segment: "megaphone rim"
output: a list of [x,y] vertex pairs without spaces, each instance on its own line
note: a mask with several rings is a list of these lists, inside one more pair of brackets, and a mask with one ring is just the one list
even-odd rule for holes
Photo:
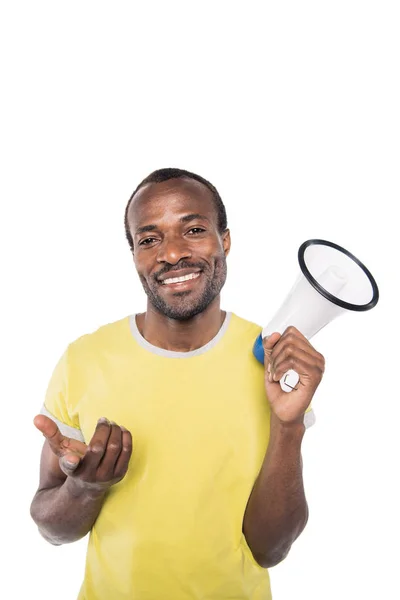
[[[379,291],[375,280],[370,272],[364,264],[351,253],[347,250],[339,245],[329,241],[320,239],[310,239],[302,243],[298,251],[298,259],[301,270],[303,274],[308,281],[323,297],[340,307],[349,310],[362,312],[369,310],[376,306],[379,299]],[[371,284],[373,292],[372,299],[367,304],[359,305],[349,303],[336,297],[323,288],[311,274],[306,265],[304,257],[305,250],[312,245],[324,245],[335,249],[343,253],[355,262],[363,271],[368,278]]]

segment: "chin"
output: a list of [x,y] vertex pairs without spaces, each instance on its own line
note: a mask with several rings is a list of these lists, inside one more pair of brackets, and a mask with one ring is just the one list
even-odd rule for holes
[[179,306],[175,307],[169,306],[162,311],[165,316],[172,319],[179,321],[186,321],[191,319],[205,310],[205,308],[201,306],[199,307],[194,306],[186,308]]
[[189,299],[190,292],[177,292],[174,296],[176,299],[176,303],[166,303],[163,299],[157,298],[152,303],[155,308],[166,317],[180,321],[186,321],[205,311],[214,298],[210,299],[206,298],[202,298],[195,302]]

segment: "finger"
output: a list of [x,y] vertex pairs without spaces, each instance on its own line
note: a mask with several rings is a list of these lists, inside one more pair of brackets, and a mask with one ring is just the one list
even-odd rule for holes
[[299,348],[314,355],[320,357],[323,359],[322,355],[316,351],[309,341],[299,330],[292,326],[289,326],[284,332],[281,337],[275,345],[272,352],[272,356],[271,360],[274,361],[283,348],[290,347],[294,353],[297,348]]
[[311,363],[306,359],[305,361],[297,356],[281,361],[280,363],[272,372],[273,381],[279,381],[284,376],[286,372],[292,369],[298,373],[301,379],[309,379],[315,381],[321,381],[323,372],[315,363]]
[[68,476],[74,473],[81,462],[82,458],[75,454],[68,453],[60,457],[59,464],[62,471]]
[[132,452],[133,445],[131,433],[127,430],[121,426],[122,434],[122,449],[114,469],[114,477],[122,478],[126,473],[128,468],[129,462]]
[[288,326],[285,330],[282,335],[282,337],[287,336],[289,335],[294,336],[307,342],[309,341],[307,339],[296,327],[292,326]]
[[296,354],[297,350],[301,350],[316,358],[314,360],[324,360],[322,355],[316,351],[306,338],[298,336],[296,333],[290,332],[281,337],[275,345],[271,353],[270,362],[274,363],[282,352],[285,352],[288,357],[291,354]]
[[273,349],[279,340],[282,334],[275,332],[270,335],[263,338],[264,358],[264,365],[268,372],[270,371],[270,362]]
[[307,339],[302,336],[297,335],[295,328],[292,327],[287,329],[283,335],[276,333],[271,334],[268,338],[264,338],[263,342],[265,354],[265,358],[264,363],[268,373],[269,373],[268,377],[269,381],[273,381],[271,371],[274,363],[281,352],[288,346],[287,352],[295,352],[296,348],[300,347],[305,351],[312,348]]
[[277,332],[275,332],[270,335],[263,338],[263,344],[264,350],[266,353],[270,353],[277,342],[280,338],[281,334]]
[[108,441],[111,431],[111,426],[109,422],[106,418],[99,418],[95,431],[89,443],[84,457],[82,461],[82,470],[90,477],[94,478],[98,467],[106,451]]
[[97,480],[102,481],[108,481],[114,478],[114,468],[122,449],[122,432],[120,427],[111,421],[111,431],[103,457],[97,470]]
[[[323,372],[324,368],[324,361],[322,356],[315,352],[310,352],[309,347],[299,347],[292,344],[283,345],[283,346],[277,354],[274,353],[271,358],[270,369],[270,373],[274,374],[279,369],[282,362],[294,364],[297,359],[301,359],[311,367],[316,366]],[[293,366],[289,368],[295,368]]]
[[78,440],[64,436],[59,429],[56,423],[51,419],[44,415],[37,415],[34,419],[34,424],[42,433],[46,439],[47,439],[52,450],[59,457],[67,453],[77,454],[83,456],[86,451],[86,444]]
[[37,415],[34,419],[33,423],[42,433],[45,438],[47,439],[52,450],[57,456],[61,456],[63,452],[62,451],[63,446],[62,445],[64,438],[55,422],[49,418],[44,415]]
[[290,332],[281,336],[281,337],[275,345],[272,352],[272,356],[274,357],[285,347],[290,346],[294,349],[296,348],[300,348],[311,353],[317,353],[316,351],[307,339],[303,336],[298,336],[296,333]]

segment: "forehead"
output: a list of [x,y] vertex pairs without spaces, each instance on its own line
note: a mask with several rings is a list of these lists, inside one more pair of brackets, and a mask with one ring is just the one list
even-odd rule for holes
[[216,222],[217,218],[215,203],[211,191],[202,183],[189,179],[172,179],[161,183],[153,183],[147,184],[137,192],[131,203],[128,213],[128,222],[133,233],[136,228],[150,223],[154,223],[166,220],[178,219],[186,214],[198,213]]

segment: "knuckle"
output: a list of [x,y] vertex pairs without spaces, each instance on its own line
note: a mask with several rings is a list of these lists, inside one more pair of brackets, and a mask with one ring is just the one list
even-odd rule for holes
[[318,353],[316,359],[316,368],[322,372],[323,373],[325,369],[325,361],[324,356]]
[[65,437],[61,440],[60,447],[64,450],[68,449],[71,443],[71,440],[69,438]]
[[119,444],[115,442],[110,442],[108,445],[108,450],[109,450],[114,453],[116,453],[120,451],[120,444]]
[[104,452],[104,447],[101,443],[97,442],[93,443],[95,444],[89,446],[88,450],[94,454],[99,454]]
[[288,341],[283,350],[282,353],[284,359],[288,359],[292,356],[294,355],[296,348],[292,341]]
[[286,337],[286,342],[291,346],[293,346],[296,340],[296,335],[292,332],[290,332]]
[[287,335],[294,339],[295,338],[298,336],[299,332],[297,328],[293,326],[289,326],[286,331],[287,331]]
[[315,366],[314,369],[315,377],[319,380],[321,380],[323,375],[323,371],[319,366]]

